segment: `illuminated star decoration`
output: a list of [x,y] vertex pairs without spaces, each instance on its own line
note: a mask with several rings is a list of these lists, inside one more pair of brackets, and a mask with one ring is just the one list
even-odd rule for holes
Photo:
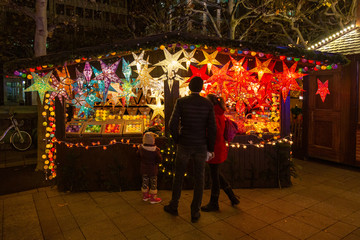
[[120,84],[118,83],[112,83],[111,86],[113,90],[109,90],[108,95],[108,100],[105,105],[109,105],[111,104],[113,108],[114,109],[116,105],[120,104],[121,102],[121,98],[120,98],[123,93],[123,92],[120,88]]
[[103,94],[103,101],[106,102],[107,94],[109,88],[111,83],[113,82],[117,83],[121,82],[120,78],[116,75],[116,71],[121,60],[120,58],[119,60],[114,63],[110,65],[105,64],[101,59],[100,61],[102,72],[94,78],[96,79],[94,80],[99,80],[103,81],[104,85]]
[[77,110],[78,108],[78,112],[77,116],[80,116],[83,112],[85,116],[89,116],[91,112],[89,105],[86,101],[86,96],[82,94],[76,94],[74,98],[72,99],[71,103]]
[[268,60],[262,63],[258,58],[254,58],[256,59],[256,67],[248,71],[250,72],[254,72],[258,74],[258,78],[260,82],[261,80],[261,79],[265,73],[273,74],[272,73],[272,72],[268,67],[272,59],[268,59]]
[[79,72],[77,68],[75,68],[76,74],[76,82],[72,84],[73,90],[73,91],[78,92],[83,89],[84,86],[86,85],[87,81],[83,73]]
[[44,96],[47,91],[57,91],[49,84],[49,80],[51,76],[52,72],[53,71],[51,71],[43,77],[41,77],[38,75],[32,72],[31,73],[32,76],[34,80],[34,84],[24,90],[24,92],[37,91],[39,95],[41,103],[42,105],[44,98]]
[[89,62],[86,62],[84,68],[83,73],[85,77],[87,82],[90,82],[93,71],[91,66]]
[[55,101],[55,99],[57,96],[60,102],[62,106],[63,104],[63,97],[67,100],[69,100],[69,97],[66,91],[61,82],[60,83],[54,75],[52,75],[52,83],[51,85],[56,91],[51,92],[49,99],[52,101]]
[[132,53],[134,60],[135,61],[131,62],[129,66],[136,66],[138,72],[139,70],[140,72],[142,65],[149,64],[151,64],[143,59],[144,55],[144,49],[138,57],[133,51]]
[[204,81],[208,79],[209,77],[206,73],[207,66],[205,65],[199,69],[192,65],[190,65],[190,69],[193,75],[188,79],[187,78],[186,82],[190,82],[191,79],[195,77],[199,77],[203,79]]
[[181,55],[184,52],[181,50],[172,55],[166,48],[163,50],[165,57],[165,59],[154,65],[157,66],[161,66],[164,72],[164,74],[158,79],[163,81],[168,80],[168,85],[171,92],[172,88],[174,79],[175,80],[180,80],[183,78],[177,74],[176,74],[179,69],[181,69],[186,70],[186,69],[178,60]]
[[213,65],[212,64],[211,69],[213,73],[213,75],[209,77],[206,81],[206,83],[211,83],[211,87],[217,94],[221,94],[224,87],[226,81],[231,81],[233,80],[227,73],[230,62],[229,60],[222,68],[219,68]]
[[127,81],[128,79],[129,81],[132,72],[128,62],[124,59],[123,58],[122,71]]
[[127,78],[124,80],[122,80],[123,84],[122,85],[123,92],[120,96],[125,97],[126,103],[126,105],[128,105],[131,97],[136,97],[132,90],[139,82],[139,81],[140,80],[131,82],[131,77],[130,79],[131,73],[131,69],[129,65],[126,61],[123,61],[123,65],[122,70],[123,68],[124,76]]
[[330,92],[328,88],[328,80],[326,80],[323,84],[318,78],[317,81],[318,85],[318,89],[316,93],[317,94],[319,94],[321,98],[322,102],[324,102],[327,94],[330,94]]
[[294,63],[290,69],[287,66],[283,61],[283,72],[275,75],[278,77],[278,86],[282,94],[283,100],[285,102],[289,93],[290,90],[295,91],[300,91],[302,90],[295,79],[300,78],[306,75],[301,73],[296,72],[296,70],[297,62]]
[[141,70],[139,71],[136,70],[134,71],[138,73],[138,77],[135,79],[139,81],[138,87],[143,89],[143,93],[147,93],[148,89],[151,88],[151,84],[154,80],[150,73],[155,67],[148,68],[148,64],[145,64]]
[[163,98],[159,92],[155,90],[154,95],[150,96],[156,98],[156,104],[150,104],[146,105],[148,106],[153,110],[153,114],[152,115],[151,120],[157,116],[158,115],[159,115],[164,118],[165,118],[164,113],[164,105],[161,104],[161,99],[163,99]]
[[209,73],[211,69],[212,64],[213,65],[223,65],[220,62],[215,59],[218,53],[218,51],[212,52],[214,53],[209,54],[203,50],[201,51],[203,52],[205,59],[201,62],[197,64],[200,65],[205,65],[206,63],[208,70]]
[[184,49],[183,50],[184,57],[179,61],[181,62],[185,62],[186,64],[186,70],[188,70],[191,63],[199,63],[199,61],[193,57],[196,51],[196,49],[195,49],[191,52],[190,53],[188,52]]
[[71,96],[72,90],[72,85],[75,81],[71,79],[67,68],[66,66],[63,66],[61,73],[57,68],[56,71],[58,75],[63,88],[65,89],[66,93],[70,96]]

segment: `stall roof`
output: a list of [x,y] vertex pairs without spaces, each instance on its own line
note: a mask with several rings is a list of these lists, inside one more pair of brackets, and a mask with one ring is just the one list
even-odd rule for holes
[[336,36],[336,34],[334,34],[326,38],[329,41],[325,41],[325,43],[317,48],[316,49],[320,51],[335,53],[339,53],[345,55],[351,55],[360,54],[360,28],[358,27],[356,28],[355,28],[350,31],[345,32],[342,34],[338,34],[341,35],[337,38],[330,39],[330,37]]
[[297,58],[305,58],[311,60],[320,61],[329,64],[344,64],[348,63],[348,59],[340,54],[308,50],[298,47],[268,45],[260,43],[247,42],[236,40],[223,39],[181,32],[172,32],[139,38],[125,40],[110,44],[104,44],[97,46],[78,49],[71,51],[66,51],[35,58],[20,59],[9,62],[4,65],[4,69],[6,73],[10,73],[16,70],[26,69],[44,65],[57,67],[64,65],[65,61],[68,64],[77,64],[76,59],[85,59],[88,61],[97,61],[99,55],[106,57],[115,57],[121,55],[131,54],[130,51],[148,50],[153,49],[161,45],[178,44],[183,45],[183,44],[199,46],[202,48],[207,47],[214,50],[219,47],[244,51],[253,51],[276,56],[283,56]]

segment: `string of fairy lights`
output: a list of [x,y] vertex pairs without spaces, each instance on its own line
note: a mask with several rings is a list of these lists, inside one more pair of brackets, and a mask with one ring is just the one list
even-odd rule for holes
[[[44,161],[44,166],[46,178],[52,179],[56,177],[56,144],[64,144],[69,148],[75,147],[88,149],[101,147],[103,150],[107,150],[109,146],[116,144],[125,144],[130,145],[135,148],[140,145],[136,143],[131,143],[131,140],[124,138],[120,140],[113,139],[106,143],[101,143],[100,141],[94,142],[88,145],[82,142],[74,143],[56,139],[55,136],[56,129],[55,118],[55,110],[54,97],[46,92],[44,100],[44,110],[42,114],[44,118],[43,125],[46,129],[44,141],[46,142],[46,148],[42,158]],[[249,143],[228,143],[227,146],[231,148],[241,148],[245,149],[251,146],[258,148],[264,148],[265,144],[270,144],[275,145],[282,142],[288,142],[292,145],[291,137],[281,138],[277,136],[270,138],[272,140],[265,140],[258,134],[259,143],[247,142]],[[333,69],[337,68],[337,64],[330,64],[312,60],[301,58],[281,56],[275,56],[271,55],[271,59],[275,60],[300,62],[312,64],[314,70],[320,70]],[[43,84],[42,79],[33,72],[38,71],[47,71],[49,67],[54,65],[47,64],[49,65],[39,66],[35,68],[27,69],[27,72],[21,71],[15,71],[14,74],[23,78],[34,79],[37,84]],[[244,51],[236,49],[217,47],[216,52],[220,52],[226,54],[235,54],[253,58],[257,56],[261,58],[268,57],[265,53],[244,50]],[[180,45],[181,47],[192,50],[209,49],[205,46],[195,45]],[[167,46],[163,45],[159,47],[154,48],[154,50],[160,49],[161,50],[178,47],[179,44],[172,44]],[[86,61],[94,61],[99,59],[80,58],[75,60],[76,63],[80,63]],[[40,87],[29,90],[30,91],[42,91],[42,94],[47,91],[54,91],[47,88],[40,89]],[[109,55],[109,57],[117,57],[122,54],[114,52]],[[305,72],[311,70],[309,67],[304,67],[301,71]],[[160,171],[165,172],[167,171],[164,166]],[[165,160],[172,161],[171,158],[165,158]],[[51,77],[48,82],[52,82]],[[105,57],[102,56],[98,58],[105,58]],[[46,74],[51,76],[51,73]]]

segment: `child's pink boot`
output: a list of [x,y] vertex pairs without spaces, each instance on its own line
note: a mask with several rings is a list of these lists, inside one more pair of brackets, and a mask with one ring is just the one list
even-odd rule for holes
[[142,189],[143,199],[142,197],[143,201],[147,201],[151,198],[149,194],[149,190],[147,189]]
[[150,190],[150,203],[153,204],[159,203],[163,200],[162,199],[157,197],[157,190]]

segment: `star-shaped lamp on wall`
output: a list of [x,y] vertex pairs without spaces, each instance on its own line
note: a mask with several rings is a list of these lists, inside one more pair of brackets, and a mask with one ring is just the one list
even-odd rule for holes
[[31,73],[32,76],[34,80],[34,84],[24,90],[24,92],[37,91],[39,95],[41,103],[42,105],[44,100],[44,95],[45,95],[47,91],[55,91],[57,90],[50,86],[49,80],[51,76],[52,72],[52,71],[42,77],[32,72]]
[[318,78],[317,81],[318,85],[318,89],[316,93],[317,94],[319,94],[321,98],[322,102],[324,102],[327,94],[330,94],[330,92],[328,88],[328,80],[326,80],[323,84]]

